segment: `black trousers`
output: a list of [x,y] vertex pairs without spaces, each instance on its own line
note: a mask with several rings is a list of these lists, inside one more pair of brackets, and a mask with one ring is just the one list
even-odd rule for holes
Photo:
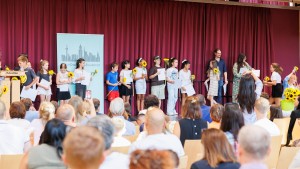
[[75,94],[79,96],[84,100],[86,96],[86,85],[83,85],[79,83],[76,83],[75,88],[76,86]]
[[300,118],[300,110],[295,110],[294,112],[293,110],[290,116],[290,121],[288,129],[287,137],[287,141],[286,145],[289,145],[290,140],[294,139],[292,137],[292,135],[293,129],[297,118]]

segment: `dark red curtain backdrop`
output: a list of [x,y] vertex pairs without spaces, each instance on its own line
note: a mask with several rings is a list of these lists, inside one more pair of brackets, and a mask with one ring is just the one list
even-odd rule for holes
[[40,59],[50,60],[50,69],[56,69],[56,33],[71,33],[104,34],[104,42],[105,72],[109,71],[108,65],[114,61],[120,63],[125,59],[130,60],[133,68],[136,59],[143,56],[148,62],[148,68],[153,65],[150,57],[157,55],[164,57],[177,57],[180,62],[184,59],[188,59],[192,62],[191,70],[196,76],[195,86],[198,93],[206,93],[201,81],[206,80],[205,69],[206,65],[212,57],[212,50],[217,47],[222,50],[222,57],[226,60],[229,78],[232,81],[232,66],[240,52],[246,53],[248,61],[253,67],[262,71],[262,76],[268,74],[269,65],[273,60],[272,28],[270,30],[270,9],[263,8],[245,7],[182,2],[160,0],[53,0],[0,0],[0,49],[2,57],[2,66],[6,64],[12,67],[16,62],[18,54],[27,52],[32,63],[37,70]]

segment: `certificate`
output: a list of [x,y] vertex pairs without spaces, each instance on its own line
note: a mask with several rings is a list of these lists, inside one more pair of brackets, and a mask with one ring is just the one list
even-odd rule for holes
[[166,80],[166,73],[165,75],[166,71],[164,68],[160,68],[162,69],[157,69],[158,73],[159,71],[158,78],[159,81]]
[[69,84],[63,84],[59,86],[59,91],[61,92],[65,92],[69,91]]
[[226,95],[227,89],[227,84],[224,84],[223,87],[224,95]]
[[260,77],[260,70],[253,70],[252,72],[258,77]]
[[239,73],[242,74],[248,71],[248,69],[244,67],[242,69],[241,67]]
[[123,70],[123,74],[124,72],[123,77],[123,81],[125,77],[126,81],[124,82],[127,84],[130,84],[132,81],[133,83],[132,72],[131,70]]
[[187,95],[187,96],[191,96],[195,94],[196,93],[192,85],[193,84],[188,84],[190,85],[186,85],[185,87]]
[[24,98],[28,98],[32,100],[32,101],[36,101],[35,100],[37,94],[37,90],[30,88],[27,90],[25,90],[25,86],[24,86],[21,93],[21,97]]
[[179,79],[175,79],[174,82],[174,86],[175,84],[176,88],[181,88],[182,84],[182,81]]
[[82,83],[80,84],[88,86],[90,83],[91,78],[91,74],[90,73],[85,71],[83,74],[83,76],[86,78],[80,82]]

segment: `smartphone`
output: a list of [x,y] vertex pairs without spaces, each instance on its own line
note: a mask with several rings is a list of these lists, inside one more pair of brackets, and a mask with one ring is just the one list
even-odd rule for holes
[[86,90],[86,97],[84,98],[89,99],[91,99],[91,94],[92,96],[91,91],[92,90]]

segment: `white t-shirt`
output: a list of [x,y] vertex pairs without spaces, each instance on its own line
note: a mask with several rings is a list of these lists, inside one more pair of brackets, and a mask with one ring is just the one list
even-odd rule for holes
[[[147,72],[146,68],[140,67],[142,68],[139,67],[134,68],[138,71],[136,73],[135,76],[137,78],[142,77],[142,74],[147,75]],[[136,80],[136,83],[141,83],[141,82],[145,83],[147,81],[144,79],[143,79]]]
[[84,80],[78,81],[76,82],[75,80],[87,74],[87,71],[83,69],[84,70],[75,69],[74,71],[74,75],[73,82],[76,83],[82,83],[83,81]]
[[114,140],[111,146],[112,147],[124,147],[132,145],[131,144],[131,142],[125,138],[121,136],[117,136],[113,138],[115,139]]
[[279,73],[274,71],[271,76],[271,81],[274,81],[275,79],[276,83],[281,83],[281,77]]
[[[174,81],[177,79],[178,79],[178,69],[171,67],[172,68],[168,68],[166,72],[167,76],[167,79]],[[172,84],[170,83],[168,82],[168,84]]]
[[[124,71],[128,71],[132,72],[133,71],[129,70],[122,69],[120,72],[120,81],[122,77],[123,79],[124,77]],[[132,79],[127,79],[125,83],[126,84],[131,84],[132,80],[131,82]],[[131,77],[132,77],[132,76],[131,75]]]
[[270,134],[272,136],[278,136],[280,135],[280,131],[277,125],[268,119],[267,118],[263,118],[263,119],[258,120],[253,124],[259,126],[266,129]]
[[176,152],[179,157],[184,155],[185,154],[181,143],[177,136],[176,136],[172,134],[164,134],[163,133],[159,134],[149,135],[145,138],[139,141],[134,142],[131,146],[129,150],[129,154],[134,151],[138,149],[144,150],[148,149],[167,150],[171,150],[175,152]]
[[128,169],[130,161],[129,160],[129,156],[124,154],[122,154],[118,152],[113,152],[107,156],[106,157],[104,161],[100,166],[99,169]]
[[12,118],[14,119],[10,119],[7,121],[8,123],[13,125],[17,127],[24,128],[22,129],[27,130],[29,128],[30,124],[30,122],[24,119],[16,118]]
[[44,130],[44,126],[41,119],[35,119],[31,122],[30,127],[33,128],[34,132],[34,145],[38,145],[39,143],[40,137],[42,133]]
[[23,154],[24,152],[24,144],[30,141],[29,137],[26,133],[25,130],[19,127],[17,127],[8,123],[8,122],[4,120],[0,120],[0,155],[3,154],[9,155],[10,154]]
[[182,68],[179,72],[179,79],[180,79],[182,84],[181,87],[185,86],[192,83],[191,80],[191,73],[189,69],[186,73]]

